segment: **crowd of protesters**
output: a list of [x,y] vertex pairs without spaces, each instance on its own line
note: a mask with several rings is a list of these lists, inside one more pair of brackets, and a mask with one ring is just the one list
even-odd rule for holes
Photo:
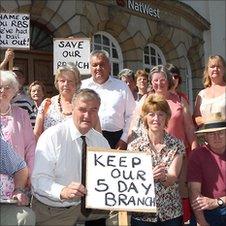
[[7,70],[7,63],[15,57],[13,50],[9,48],[5,53],[5,57],[0,66],[0,105],[1,159],[0,170],[1,188],[1,225],[35,225],[39,226],[52,225],[74,225],[82,221],[87,226],[93,226],[118,225],[110,220],[111,213],[94,210],[85,213],[81,201],[86,195],[87,191],[82,178],[82,155],[84,145],[88,146],[149,153],[152,158],[157,213],[139,213],[133,212],[130,216],[132,226],[181,226],[189,223],[193,226],[226,226],[226,66],[225,59],[219,55],[210,56],[205,66],[203,77],[203,88],[197,95],[194,107],[194,113],[189,112],[191,103],[187,95],[180,90],[183,79],[178,66],[171,64],[157,65],[150,69],[150,74],[142,69],[136,71],[126,68],[119,72],[118,78],[111,76],[111,63],[107,52],[103,50],[94,50],[90,55],[90,64],[91,74],[90,78],[82,80],[78,69],[72,62],[57,69],[54,84],[59,93],[51,98],[47,98],[45,85],[40,81],[35,81],[30,84],[27,93],[24,87],[25,77],[22,69],[16,65],[11,70]]

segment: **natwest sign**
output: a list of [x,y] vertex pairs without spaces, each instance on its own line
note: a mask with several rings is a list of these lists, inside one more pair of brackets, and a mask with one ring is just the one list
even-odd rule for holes
[[159,9],[153,9],[150,5],[145,3],[132,0],[128,0],[127,3],[127,7],[132,10],[138,12],[143,13],[141,14],[145,14],[153,17],[160,18],[159,12],[160,13]]
[[[128,9],[150,16],[157,18],[160,18],[160,10],[158,9],[153,9],[150,4],[138,1],[132,0],[127,0],[127,7]],[[125,7],[125,2],[126,0],[116,0],[117,4],[120,6]]]

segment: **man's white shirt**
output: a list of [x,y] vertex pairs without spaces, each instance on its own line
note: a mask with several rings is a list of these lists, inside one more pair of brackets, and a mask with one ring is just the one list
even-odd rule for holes
[[[53,126],[43,132],[38,141],[36,149],[34,169],[32,175],[32,191],[35,197],[41,202],[47,205],[55,207],[65,207],[79,204],[81,199],[75,199],[71,201],[64,201],[60,199],[60,193],[63,188],[73,182],[77,182],[81,183],[81,175],[82,143],[81,134],[75,126],[72,118],[55,126]],[[86,137],[87,146],[94,147],[99,147],[110,148],[108,141],[104,138],[102,134],[93,129],[91,129],[88,133],[84,134]]]
[[113,132],[123,129],[123,133],[121,137],[123,141],[127,142],[128,133],[130,124],[132,117],[133,112],[135,108],[135,101],[132,93],[126,83],[109,75],[109,79],[103,84],[99,84],[94,82],[92,77],[84,80],[83,79],[81,88],[88,88],[92,89],[98,93],[101,99],[101,105],[99,111],[99,116],[102,130]]

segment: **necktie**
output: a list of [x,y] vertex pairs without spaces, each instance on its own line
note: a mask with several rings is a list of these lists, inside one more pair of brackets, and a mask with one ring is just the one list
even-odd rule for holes
[[[87,147],[86,138],[85,136],[81,136],[82,142],[82,176],[81,180],[83,185],[86,186],[86,155]],[[88,216],[90,214],[91,210],[86,208],[85,205],[85,196],[81,197],[81,211],[84,216]]]

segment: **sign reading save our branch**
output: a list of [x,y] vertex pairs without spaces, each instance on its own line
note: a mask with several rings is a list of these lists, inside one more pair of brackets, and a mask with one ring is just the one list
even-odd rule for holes
[[92,208],[106,210],[130,211],[139,212],[156,212],[156,207],[152,166],[152,160],[150,155],[140,152],[131,152],[111,150],[92,148],[88,148],[87,155],[87,161],[86,186],[87,190],[86,203],[86,208]]
[[4,48],[25,49],[29,49],[30,47],[30,15],[28,14],[18,14],[0,13],[0,47]]
[[90,50],[90,39],[86,38],[69,38],[65,39],[54,39],[54,75],[59,67],[65,66],[68,63],[74,63],[74,64],[79,70],[81,74],[89,74],[90,72],[89,66]]

